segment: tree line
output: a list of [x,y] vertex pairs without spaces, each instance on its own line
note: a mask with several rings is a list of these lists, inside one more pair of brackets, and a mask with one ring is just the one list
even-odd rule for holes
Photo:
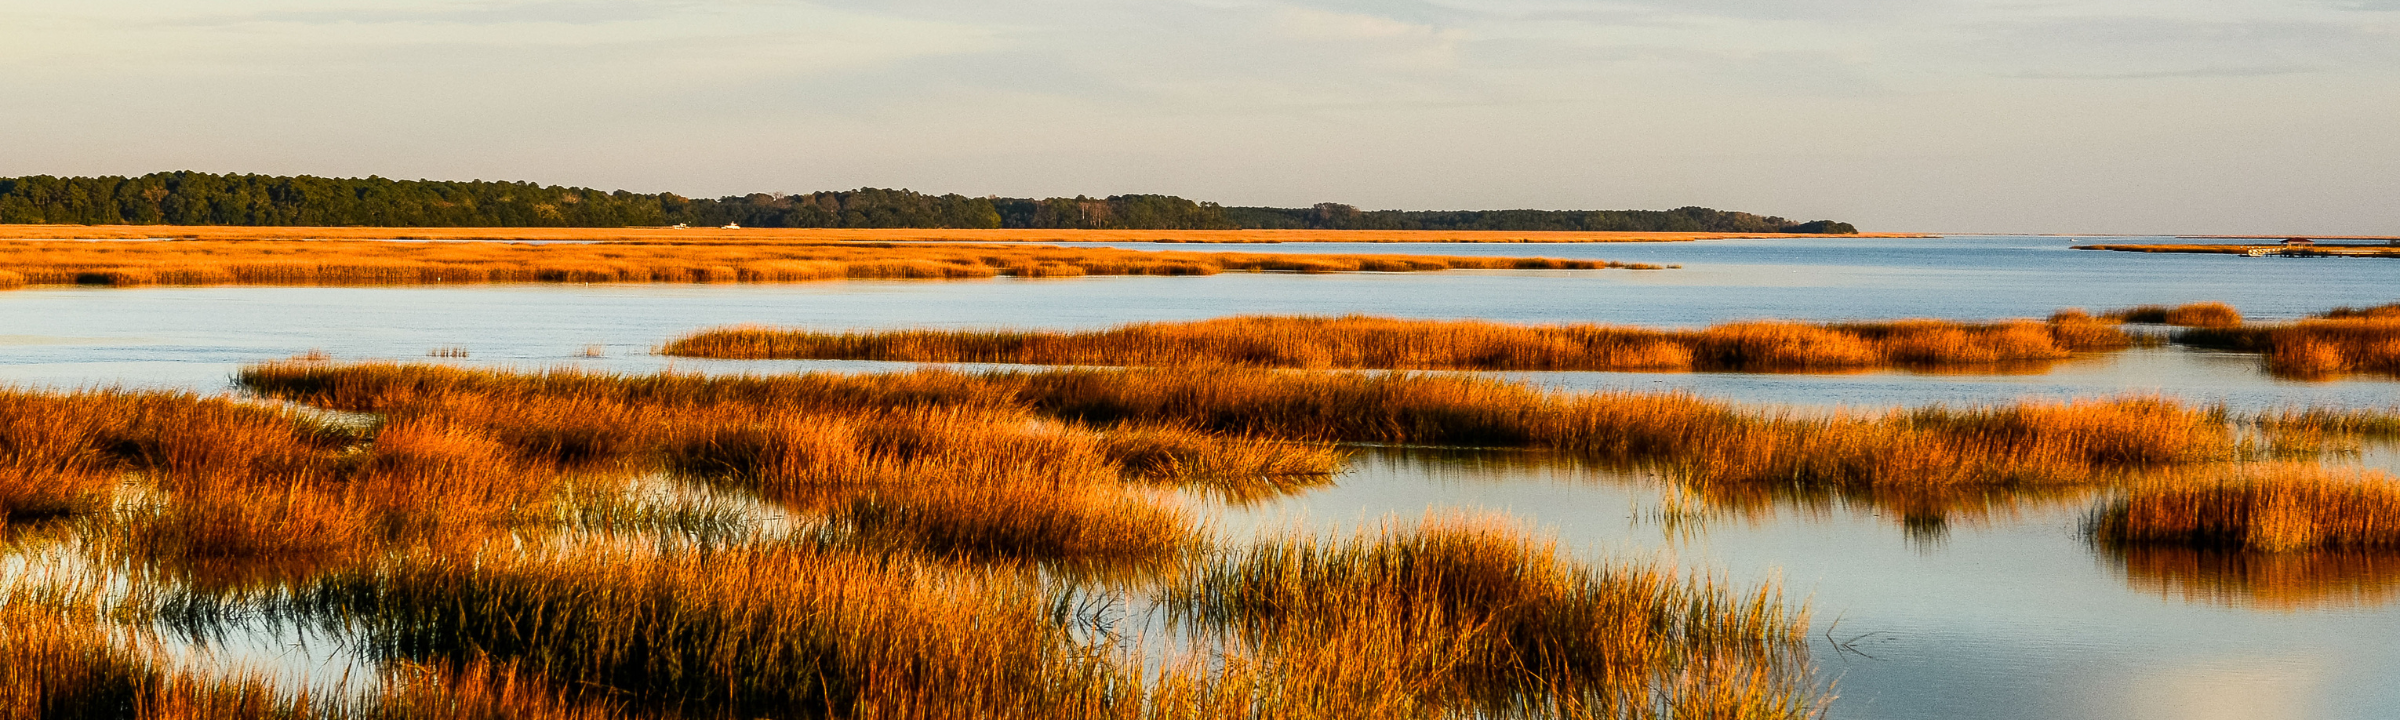
[[1691,207],[1670,210],[1568,211],[1366,211],[1332,202],[1307,208],[1231,207],[1161,194],[1037,199],[933,195],[902,189],[874,189],[784,195],[761,193],[711,199],[510,182],[361,179],[171,172],[137,176],[0,178],[0,224],[147,224],[245,226],[522,227],[609,227],[740,224],[747,227],[836,228],[1244,229],[1789,232],[1856,233],[1850,224],[1831,221],[1795,222],[1778,217]]

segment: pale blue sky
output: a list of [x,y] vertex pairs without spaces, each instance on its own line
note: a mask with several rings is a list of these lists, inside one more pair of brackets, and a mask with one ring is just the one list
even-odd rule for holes
[[719,1],[0,0],[0,175],[134,173],[167,169],[532,181],[701,195],[874,186],[1029,196],[1158,192],[1238,204],[1350,203],[1374,208],[1659,208],[1693,204],[1853,222],[1882,231],[2400,233],[2400,0],[1911,0],[1083,1]]

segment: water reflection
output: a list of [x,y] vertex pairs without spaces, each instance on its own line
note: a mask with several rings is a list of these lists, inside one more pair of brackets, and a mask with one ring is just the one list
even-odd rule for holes
[[2145,546],[2096,549],[2097,555],[2114,566],[2133,590],[2173,599],[2241,607],[2289,611],[2306,609],[2384,606],[2400,595],[2400,552],[2327,551],[2270,553]]

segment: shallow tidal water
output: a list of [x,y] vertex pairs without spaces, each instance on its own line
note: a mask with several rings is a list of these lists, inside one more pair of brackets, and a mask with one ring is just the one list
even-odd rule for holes
[[[897,363],[692,361],[648,355],[659,342],[707,326],[746,323],[842,328],[1015,326],[1077,328],[1250,313],[1365,313],[1417,317],[1688,326],[1744,318],[1842,319],[2039,317],[2059,308],[2225,300],[2255,319],[2289,319],[2330,307],[2400,301],[2400,262],[2067,251],[2086,238],[1990,238],[1708,241],[1704,243],[1125,245],[1187,251],[1534,255],[1681,264],[1667,271],[1457,271],[1438,273],[1096,278],[962,282],[849,282],[790,285],[47,289],[0,292],[0,383],[60,387],[118,384],[220,391],[240,365],[321,349],[338,359],[424,360],[436,348],[463,348],[469,357],[439,361],[534,368],[566,364],[617,371],[777,372],[804,369],[875,371],[912,367]],[[1365,450],[1333,487],[1225,513],[1220,526],[1234,533],[1293,527],[1321,530],[1457,510],[1502,514],[1555,536],[1579,556],[1668,562],[1743,587],[1778,578],[1790,600],[1809,602],[1816,626],[1815,659],[1838,692],[1832,718],[2384,718],[2400,703],[2400,605],[2387,578],[2313,566],[2262,570],[2246,577],[2178,574],[2174,562],[2135,563],[2094,550],[2080,535],[2081,520],[2102,495],[2026,501],[1995,515],[1957,518],[1934,530],[1865,508],[1783,506],[1748,514],[1690,513],[1657,483],[1503,453],[1442,453]],[[1756,405],[1865,407],[2151,393],[2248,409],[2299,405],[2400,407],[2400,383],[2384,377],[2301,383],[2264,376],[2253,356],[2164,348],[2084,357],[2029,374],[1520,373],[1511,376],[1560,388],[1676,389]],[[2400,453],[2371,447],[2361,462],[2390,467]],[[2306,592],[2310,578],[2339,580],[2340,591]]]
[[1228,534],[1359,527],[1459,512],[1502,517],[1559,539],[1562,549],[1590,560],[1660,561],[1746,589],[1775,579],[1790,603],[1807,602],[1812,616],[1811,656],[1838,696],[1828,717],[1840,719],[2252,720],[2389,718],[2400,698],[2400,577],[2382,576],[2319,594],[2231,576],[2130,574],[2126,563],[2090,546],[2081,534],[2083,516],[2105,496],[2024,501],[1994,516],[1959,515],[1931,534],[1879,508],[1782,506],[1751,514],[1697,511],[1658,482],[1591,470],[1521,452],[1372,450],[1357,456],[1335,487],[1230,512],[1219,521]]

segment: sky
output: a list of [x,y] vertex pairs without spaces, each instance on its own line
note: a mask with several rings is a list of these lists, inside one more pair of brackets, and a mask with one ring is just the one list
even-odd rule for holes
[[702,196],[880,187],[1006,197],[1165,193],[1229,204],[1424,209],[1659,209],[1690,205],[1856,222],[1865,231],[2400,234],[2400,0],[1613,0],[1245,0],[1039,1],[0,0],[0,176],[130,174],[169,170],[444,179],[501,179]]

